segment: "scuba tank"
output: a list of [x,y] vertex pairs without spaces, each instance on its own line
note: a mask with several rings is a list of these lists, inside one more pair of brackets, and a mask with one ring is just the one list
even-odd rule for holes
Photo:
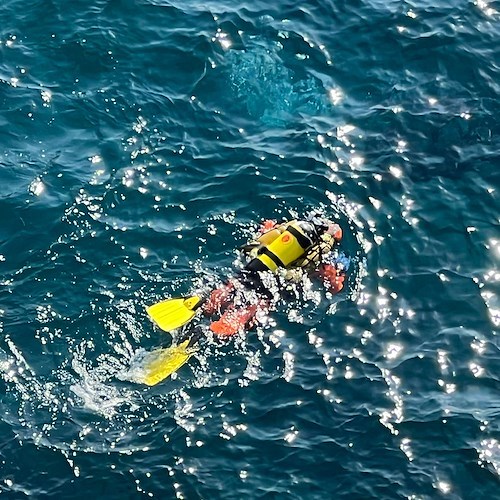
[[282,233],[279,229],[275,228],[266,232],[259,237],[259,241],[261,245],[268,245],[270,244],[278,238]]
[[295,261],[304,255],[307,251],[318,239],[318,234],[313,224],[306,221],[291,221],[282,233],[277,229],[269,230],[270,236],[267,232],[260,241],[264,244],[259,250],[256,258],[248,264],[247,269],[252,270],[267,270],[276,271],[278,267],[286,268]]

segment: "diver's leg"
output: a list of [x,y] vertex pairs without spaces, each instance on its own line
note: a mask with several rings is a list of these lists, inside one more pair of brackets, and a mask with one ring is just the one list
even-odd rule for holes
[[210,325],[210,329],[218,335],[225,336],[229,336],[253,327],[258,323],[257,316],[258,313],[267,313],[271,302],[271,293],[267,290],[262,282],[259,272],[247,269],[238,275],[238,281],[246,290],[246,292],[239,293],[233,298],[240,299],[241,303],[234,302],[228,306],[219,320],[214,322]]
[[204,314],[209,316],[219,312],[224,309],[228,306],[234,294],[234,284],[231,280],[229,282],[216,289],[212,291],[208,299],[203,305],[203,310]]
[[266,313],[268,309],[268,301],[260,300],[256,303],[238,307],[231,306],[226,310],[219,320],[211,323],[210,328],[213,332],[219,336],[231,336],[250,328],[254,327],[258,323],[257,314],[260,313]]
[[188,342],[187,348],[191,348],[200,342],[201,339],[205,337],[202,326],[198,325],[193,328],[185,328],[178,336],[175,341],[176,344],[181,344],[189,339],[189,344]]

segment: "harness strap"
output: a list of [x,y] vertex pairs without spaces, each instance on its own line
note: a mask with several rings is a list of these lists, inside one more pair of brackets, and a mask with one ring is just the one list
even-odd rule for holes
[[290,225],[286,227],[286,231],[290,232],[297,240],[300,246],[305,250],[312,245],[313,245],[313,241],[305,235],[292,226]]
[[267,247],[262,247],[259,252],[259,254],[263,254],[267,256],[269,258],[279,267],[285,268],[286,267],[279,257],[268,249]]

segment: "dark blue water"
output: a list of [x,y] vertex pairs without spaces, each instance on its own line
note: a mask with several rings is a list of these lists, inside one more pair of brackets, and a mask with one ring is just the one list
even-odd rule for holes
[[[500,498],[500,301],[499,297],[500,5],[497,1],[413,2],[378,1],[266,2],[131,0],[5,0],[0,7],[0,491],[5,498],[93,498],[487,499]],[[299,216],[313,208],[339,219],[345,233],[341,249],[353,259],[345,292],[332,300],[315,283],[307,295],[282,302],[266,327],[227,344],[209,344],[174,378],[152,388],[132,382],[141,353],[169,344],[171,338],[153,327],[144,307],[163,298],[209,288],[231,274],[238,265],[237,247],[246,241],[261,219]]]

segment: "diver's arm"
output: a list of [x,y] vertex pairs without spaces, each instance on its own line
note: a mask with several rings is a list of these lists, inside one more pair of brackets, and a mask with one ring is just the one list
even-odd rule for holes
[[318,269],[318,273],[322,280],[327,290],[334,294],[339,293],[343,289],[346,275],[343,267],[336,264],[325,263],[321,263]]
[[334,294],[338,293],[343,289],[345,278],[345,267],[340,263],[332,259],[332,250],[338,240],[331,234],[325,234],[321,236],[321,241],[312,247],[308,252],[302,263],[300,265],[308,271],[310,276],[319,276],[327,290]]

